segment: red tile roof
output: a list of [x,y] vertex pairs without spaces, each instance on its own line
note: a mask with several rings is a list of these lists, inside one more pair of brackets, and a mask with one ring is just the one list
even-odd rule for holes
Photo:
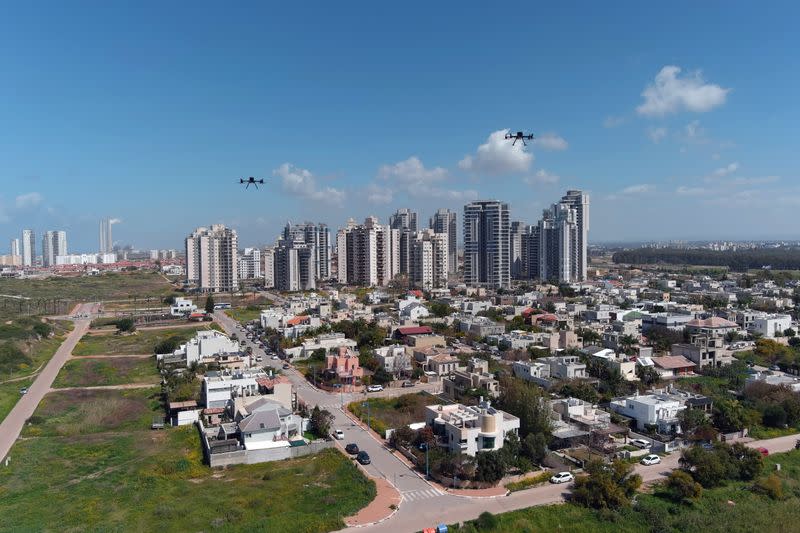
[[414,335],[429,334],[433,333],[432,329],[428,326],[411,326],[407,327],[401,327],[397,329],[398,333],[403,336]]
[[652,358],[655,365],[667,370],[682,369],[680,368],[694,367],[696,364],[682,356],[664,356]]

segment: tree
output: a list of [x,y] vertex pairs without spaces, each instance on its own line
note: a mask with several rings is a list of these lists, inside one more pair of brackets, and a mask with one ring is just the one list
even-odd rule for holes
[[329,435],[332,422],[333,422],[333,416],[329,411],[319,408],[319,406],[315,406],[311,411],[310,422],[310,430],[318,437],[323,438]]
[[542,434],[548,441],[551,433],[551,429],[547,394],[542,388],[513,378],[506,377],[501,379],[501,395],[498,401],[498,407],[520,418],[520,434],[523,439],[529,434]]
[[318,348],[313,351],[309,357],[309,361],[324,362],[327,354],[325,348]]
[[678,418],[681,429],[684,435],[690,438],[694,436],[698,429],[711,425],[705,413],[698,409],[684,409],[678,413]]
[[715,427],[724,433],[739,431],[743,429],[745,425],[745,416],[744,409],[738,401],[730,399],[718,399],[714,404],[713,422]]
[[413,442],[416,437],[416,432],[406,425],[403,425],[393,431],[390,438],[390,442],[395,448],[400,447],[407,447]]
[[131,318],[123,318],[116,321],[117,331],[121,333],[128,332],[132,332],[136,329],[134,320]]
[[661,375],[654,367],[650,366],[637,366],[636,371],[637,375],[641,381],[646,387],[651,387],[657,384],[661,381]]
[[643,481],[640,475],[635,474],[633,465],[616,460],[609,465],[596,461],[591,461],[586,468],[588,475],[578,477],[574,483],[573,498],[575,502],[585,506],[597,509],[619,509],[630,504],[630,500]]
[[210,314],[214,312],[215,303],[212,295],[210,295],[206,298],[205,307],[205,312]]
[[702,493],[702,486],[694,480],[690,474],[682,470],[673,470],[665,483],[665,487],[670,496],[674,501],[682,503],[691,503],[699,498]]
[[476,453],[476,472],[475,476],[476,480],[493,483],[499,481],[504,476],[506,467],[503,455],[498,451],[485,451]]
[[539,434],[530,433],[521,441],[520,451],[521,455],[530,461],[535,464],[541,464],[546,456],[547,452],[547,439],[544,434],[539,433]]
[[796,332],[795,330],[791,328],[788,328],[783,332],[784,336],[791,338],[796,336]]

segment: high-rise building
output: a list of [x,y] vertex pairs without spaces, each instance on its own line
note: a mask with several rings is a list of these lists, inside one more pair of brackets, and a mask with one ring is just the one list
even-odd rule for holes
[[545,210],[539,224],[538,236],[539,240],[538,277],[543,280],[565,283],[569,283],[581,280],[578,273],[579,268],[578,261],[578,230],[576,210],[564,203],[558,203]]
[[48,267],[57,265],[56,258],[68,254],[66,232],[64,231],[48,231],[43,235],[42,242],[42,246],[43,266]]
[[286,240],[281,240],[274,250],[274,285],[276,289],[286,291],[312,290],[316,288],[316,253],[315,246],[298,241]]
[[35,234],[33,230],[29,229],[24,229],[22,232],[22,262],[23,266],[33,266],[35,259]]
[[100,219],[99,228],[99,249],[100,253],[109,253],[113,251],[112,226],[112,219],[107,217]]
[[527,230],[527,226],[519,221],[512,221],[510,227],[510,239],[509,248],[511,276],[512,279],[523,279],[528,276],[524,254],[524,247],[525,234]]
[[202,227],[197,228],[185,241],[187,282],[196,284],[199,289],[206,292],[233,291],[238,289],[238,236],[235,230],[227,228],[223,225],[217,224],[210,228]]
[[477,201],[466,205],[464,209],[464,281],[469,285],[485,285],[491,287],[506,287],[510,285],[510,267],[509,238],[510,216],[508,204],[496,201]]
[[430,218],[429,227],[437,233],[443,233],[448,235],[448,244],[449,248],[448,267],[450,273],[455,273],[457,269],[457,214],[447,209],[440,209]]
[[330,278],[330,231],[327,225],[323,223],[316,224],[309,222],[295,225],[288,223],[284,229],[283,240],[298,243],[304,243],[314,247],[315,257],[315,277],[319,280],[324,280]]
[[346,227],[337,233],[337,274],[340,282],[355,285],[378,286],[386,286],[400,271],[399,260],[400,250],[399,241],[400,231],[385,225],[381,225],[376,217],[368,217],[362,225],[356,225],[351,219]]
[[16,238],[10,240],[10,255],[15,256],[20,256],[21,254],[20,244],[20,240]]
[[448,237],[447,233],[437,233],[431,229],[415,232],[411,248],[411,268],[409,277],[412,284],[423,289],[443,288],[447,287],[449,254]]
[[411,249],[414,238],[414,234],[417,230],[417,213],[407,208],[402,208],[397,210],[394,214],[390,216],[389,227],[393,230],[397,230],[399,237],[399,273],[404,274],[410,274],[410,263]]
[[589,208],[590,200],[589,195],[579,190],[568,190],[566,194],[562,197],[561,202],[570,206],[577,211],[575,215],[577,228],[577,257],[575,266],[573,272],[575,279],[581,281],[586,280],[587,276],[588,262],[588,235],[590,223]]
[[240,280],[246,279],[248,280],[259,279],[262,277],[261,260],[261,251],[257,248],[245,248],[243,253],[238,259],[238,267],[239,271],[238,275]]
[[262,251],[261,255],[262,259],[262,269],[264,276],[264,285],[267,289],[275,287],[274,267],[275,265],[274,248],[270,247],[265,247]]

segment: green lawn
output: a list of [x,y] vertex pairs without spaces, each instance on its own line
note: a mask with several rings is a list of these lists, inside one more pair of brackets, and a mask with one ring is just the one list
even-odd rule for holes
[[172,285],[156,272],[135,272],[109,272],[94,276],[53,276],[42,279],[24,279],[4,278],[0,279],[0,294],[19,295],[38,300],[58,298],[67,300],[92,301],[119,299],[128,299],[161,298],[173,292]]
[[1,384],[0,385],[0,420],[3,420],[13,408],[21,396],[19,392],[21,388],[28,387],[33,383],[33,378]]
[[119,358],[115,357],[102,359],[73,359],[67,362],[59,373],[54,383],[54,388],[67,387],[77,387],[142,383],[157,383],[160,378],[154,358]]
[[148,430],[154,401],[141,391],[104,391],[104,395],[82,397],[64,393],[51,393],[40,406],[24,435],[31,437],[17,442],[12,450],[10,467],[0,469],[0,530],[5,531],[248,531],[287,531],[320,532],[343,528],[342,518],[354,513],[374,498],[375,488],[346,457],[334,449],[300,459],[212,470],[204,465],[196,428],[190,426],[159,431]]
[[231,318],[243,324],[255,320],[259,320],[261,311],[268,306],[256,306],[250,305],[250,306],[231,309],[224,312]]
[[705,490],[700,500],[691,506],[675,504],[656,490],[655,494],[638,494],[636,506],[622,511],[603,513],[569,504],[534,507],[497,515],[495,526],[478,529],[471,524],[454,529],[458,531],[505,532],[509,531],[522,532],[546,531],[581,532],[688,532],[766,533],[795,531],[800,520],[800,452],[795,451],[785,454],[775,454],[766,459],[763,477],[774,472],[776,463],[781,463],[781,471],[777,473],[783,483],[784,499],[776,500],[751,490],[753,482],[733,482],[723,487]]
[[440,403],[437,398],[425,392],[407,394],[392,398],[366,398],[370,408],[363,406],[363,401],[352,402],[348,405],[348,409],[359,418],[366,422],[369,414],[370,427],[378,433],[384,436],[386,429],[393,429],[413,423],[425,421],[425,406]]
[[88,355],[123,355],[152,354],[156,344],[169,337],[175,337],[183,342],[195,336],[196,331],[210,328],[205,324],[200,324],[195,327],[188,327],[150,330],[139,330],[133,334],[119,335],[112,333],[93,334],[89,333],[82,338],[73,351],[73,355],[79,356]]

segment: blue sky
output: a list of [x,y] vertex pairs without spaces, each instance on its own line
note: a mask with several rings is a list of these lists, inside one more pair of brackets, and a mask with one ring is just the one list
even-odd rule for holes
[[[97,222],[101,216],[118,217],[114,240],[146,248],[182,247],[182,238],[196,226],[222,222],[238,228],[242,245],[269,243],[286,220],[321,220],[336,228],[348,219],[374,214],[384,220],[396,207],[415,207],[425,221],[436,207],[461,208],[469,198],[496,198],[510,202],[513,218],[534,223],[542,209],[569,188],[583,188],[592,194],[591,240],[798,238],[800,198],[798,138],[800,64],[797,3],[775,2],[767,9],[743,2],[673,2],[655,7],[636,2],[568,2],[558,7],[528,3],[406,2],[396,4],[305,2],[290,6],[240,2],[233,8],[207,2],[141,2],[124,6],[74,1],[7,6],[0,22],[0,239],[18,236],[21,228],[68,230],[71,251],[89,251],[97,247]],[[533,131],[540,139],[523,151],[499,139],[504,129]],[[251,175],[268,179],[262,191],[242,190],[234,179]]]

